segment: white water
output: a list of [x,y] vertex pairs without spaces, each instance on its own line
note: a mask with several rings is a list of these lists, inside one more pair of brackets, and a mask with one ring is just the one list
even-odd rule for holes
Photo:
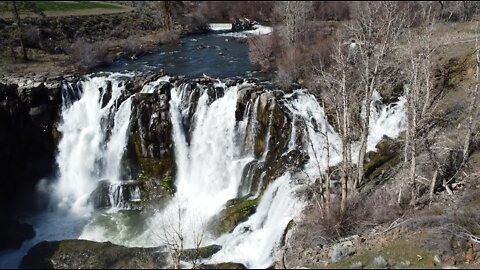
[[242,263],[250,268],[265,268],[271,266],[273,262],[274,252],[279,246],[279,242],[284,231],[291,219],[300,212],[304,205],[303,201],[295,196],[294,190],[299,187],[292,184],[290,175],[287,173],[273,182],[266,190],[263,196],[255,214],[250,217],[247,221],[237,226],[231,234],[225,234],[216,241],[223,247],[218,253],[213,256],[209,263],[232,262]]
[[[220,212],[227,201],[237,197],[239,190],[243,168],[253,157],[240,155],[242,147],[242,137],[236,125],[235,114],[237,95],[236,87],[227,88],[224,96],[209,104],[207,91],[203,89],[198,101],[193,121],[194,126],[189,145],[186,140],[186,132],[180,124],[188,115],[190,103],[184,102],[190,99],[191,95],[187,97],[184,87],[180,86],[179,89],[172,89],[171,110],[177,167],[177,173],[175,182],[177,189],[175,196],[165,209],[158,212],[148,220],[149,228],[141,235],[128,240],[122,239],[111,239],[111,241],[130,246],[157,246],[163,244],[164,240],[162,233],[180,222],[178,212],[181,211],[181,222],[187,236],[185,245],[189,247],[193,246],[193,234]],[[90,235],[99,234],[93,230],[81,235],[88,240]]]
[[[107,241],[128,246],[154,247],[163,244],[165,240],[165,232],[181,223],[185,239],[185,247],[192,247],[195,235],[217,214],[223,209],[227,201],[238,196],[243,168],[253,159],[253,151],[241,151],[247,133],[245,129],[250,128],[250,136],[256,136],[256,115],[259,97],[249,107],[240,123],[235,122],[235,113],[237,94],[237,86],[226,89],[224,96],[209,104],[209,98],[205,89],[201,90],[193,119],[190,119],[193,126],[190,142],[187,142],[187,132],[181,123],[187,119],[191,108],[193,92],[189,92],[186,85],[182,85],[177,89],[173,89],[170,110],[172,120],[177,168],[176,182],[177,192],[165,209],[159,210],[145,221],[145,230],[137,232],[137,235],[129,233],[132,229],[125,225],[123,216],[109,216],[109,227],[92,225],[86,227],[79,238],[100,241]],[[207,263],[231,261],[243,263],[249,267],[267,267],[271,265],[284,229],[290,220],[296,216],[304,206],[304,202],[294,191],[302,186],[296,179],[306,176],[287,173],[272,183],[266,188],[256,212],[245,222],[241,224],[231,233],[216,239],[211,236],[204,240],[204,244],[216,243],[223,246],[222,250],[211,258]],[[313,96],[306,91],[296,91],[295,94],[285,95],[285,104],[296,121],[302,121],[307,130],[303,137],[298,139],[297,127],[293,124],[288,150],[299,149],[307,149],[310,158],[305,168],[308,178],[314,180],[328,165],[333,166],[341,161],[341,142],[338,135],[329,123],[325,121],[325,113]],[[369,138],[369,143],[377,143],[384,134],[395,137],[402,128],[403,106],[382,106],[380,111],[372,114],[370,130],[375,131]],[[328,134],[330,146],[330,159],[326,160],[325,152],[326,142],[324,134]],[[268,133],[259,135],[269,137]],[[267,157],[264,152],[261,158]]]
[[[394,139],[398,137],[401,132],[405,130],[406,124],[405,114],[406,98],[402,96],[397,102],[387,105],[382,104],[380,111],[372,110],[370,119],[369,132],[367,147],[367,151],[376,151],[376,145],[380,142],[384,135]],[[377,101],[381,101],[381,97],[379,94],[375,100],[371,103],[373,103]]]
[[[247,152],[244,145],[246,129],[250,129],[248,141],[253,143],[255,135],[264,136],[269,140],[269,134],[256,134],[258,122],[256,116],[260,98],[251,103],[240,124],[235,121],[235,113],[237,98],[237,87],[231,87],[225,90],[225,95],[210,104],[206,90],[202,90],[192,121],[192,133],[189,137],[181,122],[188,118],[193,94],[186,91],[186,84],[171,91],[170,112],[172,121],[177,169],[176,180],[177,192],[170,204],[142,222],[133,221],[122,213],[101,214],[102,224],[92,223],[81,229],[84,219],[79,222],[75,221],[77,216],[85,217],[90,215],[92,209],[88,206],[87,198],[100,179],[105,178],[115,181],[120,179],[120,163],[125,147],[131,109],[131,97],[121,104],[115,104],[123,89],[113,74],[107,78],[89,78],[83,84],[84,93],[79,100],[63,108],[61,130],[63,136],[59,146],[58,162],[60,169],[59,179],[53,189],[60,211],[55,215],[46,215],[42,223],[34,223],[40,234],[23,248],[25,252],[36,240],[56,240],[74,237],[98,241],[107,241],[128,246],[154,247],[164,243],[163,233],[180,222],[185,232],[186,248],[193,245],[194,236],[217,214],[223,209],[227,201],[239,195],[242,172],[247,163],[253,160],[253,146]],[[239,262],[253,268],[263,268],[271,265],[285,227],[303,208],[305,202],[294,193],[302,185],[296,180],[306,176],[292,175],[288,172],[266,187],[256,212],[245,222],[237,226],[233,232],[216,239],[210,236],[203,244],[217,243],[223,246],[222,250],[211,258],[207,263],[224,262]],[[295,121],[302,121],[308,132],[298,132],[296,125],[292,125],[291,136],[287,152],[295,149],[306,150],[310,157],[305,169],[310,179],[315,179],[327,165],[334,165],[341,161],[341,142],[338,135],[325,120],[324,112],[313,96],[304,91],[298,91],[283,98]],[[401,98],[396,106],[382,106],[372,112],[368,151],[373,150],[384,134],[394,138],[403,130],[404,106],[405,101]],[[105,107],[101,108],[99,87],[105,88],[106,79],[113,80],[112,98]],[[114,112],[112,134],[107,142],[101,119],[107,117]],[[164,77],[143,87],[142,93],[150,93],[168,77]],[[68,231],[55,232],[46,226],[52,222],[60,227],[72,225]],[[330,160],[325,158],[325,134],[329,134]],[[139,201],[139,189],[131,189],[131,201]],[[129,208],[118,198],[111,198],[117,208]],[[111,196],[119,196],[121,188],[111,192]],[[72,218],[60,219],[61,213],[67,213]],[[265,152],[262,159],[267,157]]]
[[131,96],[120,105],[120,106],[115,116],[114,122],[114,126],[112,130],[112,134],[107,144],[106,150],[104,153],[103,158],[106,162],[106,166],[104,174],[106,179],[108,179],[113,182],[117,182],[120,181],[120,165],[121,159],[125,150],[127,139],[127,131],[129,127],[130,121],[130,117],[132,109],[132,105]]
[[268,26],[258,25],[254,25],[254,29],[252,30],[241,31],[235,32],[227,32],[232,30],[232,23],[213,23],[209,25],[210,29],[213,31],[222,32],[218,34],[222,36],[223,36],[239,38],[245,38],[250,36],[261,35],[265,35],[270,34],[273,30],[273,28]]
[[167,75],[165,76],[163,76],[154,81],[148,83],[144,85],[141,91],[141,93],[153,93],[153,92],[157,86],[158,86],[163,82],[167,82],[169,81],[171,77]]
[[[82,84],[83,93],[80,99],[68,107],[64,105],[61,124],[58,128],[62,135],[58,148],[57,162],[59,167],[59,178],[52,188],[59,208],[66,209],[77,215],[88,216],[92,210],[87,201],[90,194],[96,187],[99,180],[105,178],[115,181],[119,181],[120,160],[124,150],[126,139],[126,131],[128,127],[131,110],[131,98],[127,99],[124,103],[118,104],[118,99],[124,87],[119,85],[119,74],[112,74],[107,77],[88,77]],[[114,125],[110,139],[104,148],[106,133],[105,122],[120,104],[114,119]],[[107,89],[107,80],[112,81],[112,89],[111,98],[103,109],[99,88]],[[68,104],[72,101],[65,100],[63,104]]]

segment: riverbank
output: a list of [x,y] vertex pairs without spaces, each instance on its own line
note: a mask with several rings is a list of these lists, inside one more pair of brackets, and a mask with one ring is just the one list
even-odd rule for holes
[[[7,16],[0,17],[0,59],[2,63],[0,70],[2,74],[30,75],[39,73],[62,74],[71,73],[77,71],[85,72],[95,67],[108,65],[115,60],[123,58],[134,59],[153,51],[162,44],[175,44],[183,36],[195,33],[204,33],[208,31],[208,26],[194,26],[190,23],[176,23],[172,29],[167,31],[161,20],[143,11],[128,7],[112,9],[116,12],[90,13],[91,9],[63,11],[63,16],[49,16],[47,11],[47,17],[24,15],[22,22],[24,29],[23,39],[27,52],[28,61],[24,61],[20,40],[16,34],[17,29],[12,19]],[[75,14],[79,12],[83,14]]]

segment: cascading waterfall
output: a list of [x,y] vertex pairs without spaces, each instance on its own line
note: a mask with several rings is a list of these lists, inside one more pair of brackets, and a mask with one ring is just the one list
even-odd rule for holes
[[113,210],[124,209],[133,209],[135,208],[134,204],[141,202],[141,193],[139,185],[136,181],[126,181],[117,183],[112,183],[109,187],[109,194],[110,204]]
[[[64,104],[60,129],[62,134],[57,161],[60,169],[58,180],[53,188],[59,206],[77,215],[88,216],[92,210],[86,201],[100,180],[107,179],[111,182],[109,196],[114,211],[109,213],[113,218],[101,215],[105,227],[93,225],[85,227],[79,238],[97,241],[107,241],[128,246],[154,247],[165,243],[162,233],[181,221],[185,234],[185,248],[192,248],[195,236],[219,213],[223,210],[227,201],[247,194],[260,199],[256,212],[232,231],[217,238],[211,235],[205,240],[204,245],[215,243],[221,245],[222,249],[205,263],[225,262],[229,261],[242,263],[249,267],[258,268],[268,267],[273,263],[275,252],[279,247],[282,235],[287,225],[304,207],[304,200],[299,196],[305,172],[309,179],[316,179],[327,166],[333,166],[341,161],[341,140],[331,125],[326,121],[324,111],[314,97],[305,90],[298,90],[278,100],[291,116],[290,140],[284,150],[286,155],[291,151],[298,150],[306,152],[309,158],[301,172],[287,172],[263,188],[264,171],[260,173],[261,182],[251,195],[251,175],[241,178],[249,164],[263,163],[268,159],[269,143],[268,143],[257,161],[254,156],[255,137],[262,136],[266,142],[270,142],[271,116],[265,134],[259,134],[259,123],[257,117],[260,100],[258,96],[249,101],[241,120],[236,120],[235,114],[239,89],[242,85],[227,87],[220,83],[216,84],[224,89],[223,96],[211,98],[207,88],[200,85],[192,90],[189,84],[181,84],[171,90],[170,112],[177,169],[175,183],[177,191],[170,202],[140,223],[116,210],[130,208],[141,200],[139,184],[134,181],[121,181],[120,163],[125,150],[132,106],[132,97],[121,97],[124,87],[119,74],[112,74],[106,77],[89,77],[81,83],[82,94],[78,95],[71,86],[64,86]],[[368,151],[373,150],[384,134],[395,139],[404,128],[404,100],[402,96],[394,105],[382,105],[379,98],[373,99],[377,106],[372,106],[371,123],[369,130]],[[140,94],[151,93],[170,78],[166,76],[145,85]],[[112,81],[111,98],[103,103],[100,88],[106,89],[107,80]],[[330,159],[326,160],[325,151],[327,146],[330,151]],[[109,120],[112,124],[109,134],[106,127]],[[130,221],[139,228],[131,228]],[[117,231],[106,226],[117,226]],[[328,136],[328,146],[324,136]]]
[[[181,124],[188,118],[191,103],[184,104],[192,97],[187,94],[185,85],[171,91],[171,113],[177,165],[177,174],[176,179],[177,193],[165,210],[159,212],[149,219],[151,228],[130,245],[148,245],[154,246],[162,244],[162,238],[157,235],[172,224],[178,223],[178,210],[182,213],[182,226],[187,230],[186,234],[193,234],[198,232],[210,219],[221,211],[228,200],[237,197],[239,190],[243,168],[253,157],[241,155],[242,139],[241,132],[236,124],[235,113],[237,98],[237,87],[228,87],[223,96],[210,103],[207,89],[199,88],[200,94],[192,121],[193,127],[190,142],[187,143],[187,132]],[[186,238],[186,246],[191,246],[192,235]]]
[[[120,161],[126,143],[126,131],[128,127],[131,110],[131,99],[129,98],[120,105],[118,100],[124,88],[120,81],[120,74],[113,74],[107,77],[88,77],[79,84],[83,92],[77,101],[65,99],[71,95],[64,95],[64,104],[62,114],[62,120],[58,130],[63,134],[58,147],[59,151],[57,159],[59,170],[59,178],[53,187],[54,193],[60,208],[67,209],[78,215],[88,215],[91,210],[87,202],[88,198],[100,179],[104,178],[114,181],[119,181]],[[106,128],[104,123],[115,112],[114,125],[108,143],[103,147],[106,137]],[[112,81],[111,88],[111,97],[106,104],[102,101],[106,96],[106,89],[103,96],[99,88],[107,89],[107,81]]]
[[[152,247],[164,244],[167,230],[180,223],[184,231],[185,247],[193,247],[194,236],[217,214],[224,208],[227,201],[247,193],[241,190],[242,174],[249,163],[255,160],[253,154],[253,143],[255,136],[262,136],[269,142],[271,120],[268,121],[268,129],[265,134],[256,134],[258,130],[257,112],[260,98],[256,97],[247,107],[242,120],[237,122],[235,116],[238,89],[241,85],[225,88],[224,95],[211,101],[207,88],[200,86],[192,91],[187,83],[171,89],[170,113],[173,130],[177,168],[176,182],[177,190],[175,196],[165,208],[160,210],[146,220],[145,230],[136,235],[128,235],[125,231],[129,229],[117,220],[118,233],[112,234],[105,228],[90,228],[84,232],[80,238],[101,241],[111,241],[121,245]],[[263,189],[259,186],[254,196],[262,196],[256,212],[246,221],[238,225],[232,233],[226,234],[217,239],[213,238],[206,240],[204,244],[216,243],[222,246],[222,250],[213,256],[207,263],[231,261],[242,263],[249,267],[269,267],[273,262],[275,253],[284,230],[290,220],[300,212],[304,205],[304,201],[295,191],[302,188],[302,182],[297,180],[305,178],[304,174],[287,172]],[[291,114],[293,123],[291,127],[290,140],[285,154],[293,150],[306,150],[310,157],[302,173],[307,173],[309,179],[316,179],[327,166],[332,166],[341,162],[341,140],[331,125],[326,121],[324,111],[314,97],[305,90],[298,90],[291,94],[285,95],[281,101]],[[388,106],[376,106],[372,115],[371,122],[369,143],[375,145],[385,134],[395,138],[402,129],[403,110],[402,99],[397,104]],[[160,82],[156,82],[141,91],[151,93]],[[264,162],[267,157],[268,145],[257,162]],[[330,159],[326,161],[325,148],[330,147]],[[195,95],[199,95],[196,103],[191,101]],[[265,178],[265,172],[261,172],[260,178]],[[325,136],[328,136],[329,145],[327,147]],[[244,141],[251,146],[243,145]]]

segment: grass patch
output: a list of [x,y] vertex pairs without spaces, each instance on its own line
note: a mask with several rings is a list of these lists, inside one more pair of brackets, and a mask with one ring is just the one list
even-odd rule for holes
[[[374,263],[375,257],[382,256],[388,263],[388,268],[404,267],[407,268],[431,268],[440,267],[433,261],[434,253],[410,241],[400,240],[402,241],[396,241],[381,249],[377,248],[371,250],[363,251],[359,253],[335,263],[328,265],[328,268],[339,269],[349,269],[354,263],[361,262],[364,269],[365,268],[379,268]],[[404,263],[408,261],[408,265]]]
[[89,1],[34,1],[37,7],[44,11],[72,11],[76,10],[95,9],[124,9],[122,6],[105,3]]

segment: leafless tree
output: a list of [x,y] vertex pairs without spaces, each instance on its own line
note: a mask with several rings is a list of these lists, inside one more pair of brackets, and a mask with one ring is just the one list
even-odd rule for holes
[[[179,270],[182,266],[182,261],[191,263],[191,267],[195,269],[198,265],[202,257],[201,248],[204,243],[206,234],[206,228],[205,223],[201,220],[196,219],[192,217],[185,217],[180,204],[178,204],[175,210],[175,217],[165,218],[165,219],[162,225],[162,231],[156,235],[164,245],[170,254],[174,268]],[[187,249],[188,246],[192,246],[191,248]],[[188,223],[188,227],[184,226]]]
[[21,16],[25,13],[34,13],[38,14],[42,16],[44,15],[41,9],[39,9],[37,5],[32,1],[4,1],[0,3],[0,9],[11,13],[15,21],[16,27],[15,35],[19,37],[23,53],[23,57],[24,61],[28,61],[28,55],[25,37],[25,30],[22,25],[22,21]]
[[475,61],[476,71],[475,84],[471,91],[471,102],[469,107],[468,118],[467,135],[464,142],[463,153],[463,159],[462,164],[465,164],[470,154],[472,137],[476,129],[477,124],[478,120],[478,107],[477,103],[478,95],[478,91],[480,80],[480,45],[478,39],[478,34],[479,27],[477,21],[476,27],[475,50]]
[[285,47],[283,51],[284,56],[285,55],[292,60],[288,62],[293,73],[296,78],[297,63],[296,62],[297,46],[300,40],[305,37],[306,30],[308,29],[307,22],[313,7],[312,1],[277,1],[274,10],[280,21],[281,25],[279,28],[279,34],[283,39],[285,43]]
[[319,63],[313,64],[316,84],[321,98],[325,103],[329,105],[329,110],[333,113],[342,143],[342,155],[343,159],[339,169],[341,173],[341,204],[340,211],[345,211],[347,206],[349,184],[354,178],[354,173],[352,155],[352,144],[355,136],[353,126],[354,119],[360,110],[362,92],[362,88],[358,86],[357,82],[360,77],[360,73],[358,69],[358,56],[359,48],[358,44],[350,42],[347,32],[339,32],[327,64],[323,60]]
[[170,252],[174,269],[180,269],[181,265],[181,261],[185,248],[185,232],[183,226],[182,216],[182,212],[180,206],[178,206],[177,211],[177,219],[175,223],[163,224],[164,226],[163,230],[159,236],[162,241]]
[[370,106],[374,91],[384,84],[391,77],[385,72],[389,69],[386,63],[387,56],[395,49],[395,45],[400,36],[405,25],[406,17],[406,10],[402,4],[398,2],[356,2],[354,9],[355,17],[349,27],[352,36],[359,45],[357,68],[362,71],[359,83],[363,88],[364,111],[365,111],[361,126],[360,149],[358,159],[358,176],[355,180],[354,187],[356,187],[362,182],[364,175],[364,164],[366,153],[368,133],[368,129],[370,120]]

